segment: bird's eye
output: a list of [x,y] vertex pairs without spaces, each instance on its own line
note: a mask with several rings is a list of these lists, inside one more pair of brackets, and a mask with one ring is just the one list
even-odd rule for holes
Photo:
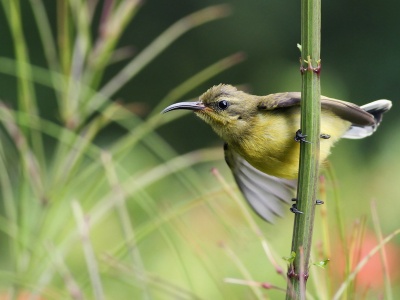
[[229,102],[225,100],[222,100],[218,102],[218,107],[222,110],[224,110],[229,107]]

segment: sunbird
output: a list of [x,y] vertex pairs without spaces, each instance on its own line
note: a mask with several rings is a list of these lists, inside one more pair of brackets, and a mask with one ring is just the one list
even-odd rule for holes
[[[224,148],[225,159],[239,188],[248,202],[255,212],[268,222],[272,222],[275,215],[282,216],[284,204],[292,199],[297,183],[300,147],[298,141],[303,140],[305,136],[298,131],[300,127],[300,111],[301,93],[295,92],[279,93],[262,96],[252,95],[239,90],[231,85],[220,84],[212,87],[199,97],[198,102],[182,102],[173,104],[164,109],[163,113],[180,109],[192,110],[199,117],[211,126],[214,131],[225,141]],[[320,164],[324,163],[330,153],[330,149],[340,138],[359,139],[369,136],[375,132],[382,119],[382,115],[392,107],[391,101],[384,99],[374,101],[360,107],[352,103],[321,96],[321,119]]]

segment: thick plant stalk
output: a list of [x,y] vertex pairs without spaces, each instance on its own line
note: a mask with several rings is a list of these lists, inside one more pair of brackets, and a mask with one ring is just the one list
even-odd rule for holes
[[313,230],[314,216],[318,181],[320,134],[320,51],[321,4],[320,0],[301,0],[301,42],[302,46],[301,53],[302,91],[301,112],[301,133],[306,136],[306,141],[301,142],[300,149],[300,159],[299,174],[297,196],[297,209],[303,213],[295,215],[292,245],[292,252],[296,252],[296,257],[290,264],[288,272],[288,278],[287,299],[305,299],[305,289],[308,276],[309,261]]

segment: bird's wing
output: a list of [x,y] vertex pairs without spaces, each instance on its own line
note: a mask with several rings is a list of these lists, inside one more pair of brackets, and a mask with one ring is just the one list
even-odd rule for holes
[[252,166],[243,158],[225,144],[225,159],[232,172],[238,186],[246,199],[255,212],[268,222],[272,222],[276,216],[282,216],[284,212],[284,207],[283,203],[289,203],[293,197],[297,182],[296,180],[288,180],[275,177],[266,174],[258,170]]
[[[376,121],[373,115],[367,112],[364,107],[360,107],[352,103],[331,98],[323,96],[321,96],[321,107],[330,111],[337,115],[337,116],[350,122],[355,125],[360,126],[367,126],[374,125]],[[274,94],[263,97],[266,100],[261,100],[258,106],[259,109],[271,110],[279,108],[285,108],[300,105],[301,93],[291,92],[286,93],[282,93]]]

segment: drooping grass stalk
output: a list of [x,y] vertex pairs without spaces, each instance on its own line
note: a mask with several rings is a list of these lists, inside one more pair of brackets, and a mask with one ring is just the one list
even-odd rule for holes
[[[97,92],[91,93],[91,97],[86,97],[80,105],[81,116],[80,120],[85,120],[96,111],[105,109],[105,104],[109,104],[108,101],[113,95],[118,90],[132,78],[158,55],[170,45],[179,37],[188,31],[207,22],[212,21],[225,16],[229,11],[229,7],[225,5],[214,6],[204,9],[185,17],[178,21],[166,30],[139,54],[128,63],[125,67]],[[65,149],[61,147],[56,152],[56,161],[63,163],[64,161],[58,158],[66,157]],[[81,125],[79,120],[74,117],[73,125],[67,127],[74,128]],[[79,88],[91,88],[87,84]],[[63,170],[63,166],[57,166],[57,170]],[[87,95],[87,90],[81,93]],[[74,84],[78,84],[73,78]],[[70,109],[68,111],[74,111]]]
[[[300,160],[298,184],[297,199],[297,208],[304,213],[295,215],[294,226],[291,251],[296,253],[296,259],[290,264],[288,272],[289,280],[287,292],[287,299],[305,299],[305,286],[308,276],[308,271],[313,229],[314,218],[318,180],[319,162],[320,106],[320,79],[319,75],[320,51],[321,5],[320,0],[301,0],[301,42],[302,46],[301,55],[302,87],[301,116],[301,128],[302,134],[306,135],[307,142],[301,142],[300,149]],[[300,251],[303,255],[300,258]],[[303,280],[304,287],[301,286]],[[304,269],[304,273],[300,272]]]
[[[228,245],[226,245],[222,244],[222,247],[230,258],[231,260],[240,271],[240,272],[244,277],[246,281],[250,282],[254,281],[254,280],[247,268],[243,263],[243,262]],[[264,295],[261,289],[260,288],[253,285],[249,285],[250,290],[251,289],[254,294],[254,299],[264,299]]]
[[[380,250],[380,257],[382,265],[383,274],[385,289],[385,299],[389,300],[393,300],[394,299],[392,291],[391,281],[387,256],[384,245]],[[381,228],[377,211],[376,201],[372,201],[371,204],[371,210],[372,218],[377,238],[378,242],[382,244],[383,237]]]
[[[351,253],[350,258],[349,264],[349,268],[352,268],[355,264],[361,260],[362,255],[363,243],[365,239],[366,223],[367,220],[366,216],[363,216],[357,219],[356,219],[353,226],[355,229],[351,230],[352,234],[350,238],[349,245],[349,253]],[[350,282],[345,299],[354,299],[356,295],[356,290],[357,286],[356,286],[355,282]],[[349,271],[346,275],[350,275]]]
[[[149,114],[149,118],[157,116],[159,119],[160,115],[160,111],[165,107],[177,100],[183,96],[189,91],[193,89],[202,83],[225,70],[230,68],[235,65],[243,61],[244,57],[244,54],[239,52],[222,59],[205,68],[189,78],[173,89],[163,98],[160,101],[153,109],[151,113]],[[163,114],[163,120],[165,117]]]
[[60,71],[60,66],[57,53],[56,45],[54,39],[52,35],[50,22],[47,15],[46,11],[45,6],[42,0],[30,0],[32,10],[34,14],[35,20],[37,25],[41,40],[43,49],[49,68],[54,71]]
[[349,284],[353,282],[356,276],[373,256],[386,244],[391,240],[397,235],[400,234],[400,229],[397,229],[382,240],[381,239],[380,243],[373,248],[369,252],[354,268],[352,272],[348,275],[346,279],[341,285],[332,298],[333,300],[337,300],[341,299],[342,296],[346,290],[348,288]]
[[[40,37],[42,46],[49,70],[54,71],[49,73],[52,83],[52,87],[56,87],[58,84],[58,79],[56,74],[60,73],[61,69],[60,64],[58,57],[56,45],[55,41],[52,35],[51,27],[49,19],[46,10],[45,6],[42,0],[30,0],[31,7],[34,14],[35,19]],[[59,104],[63,98],[62,92],[60,90],[54,89],[57,100]],[[34,77],[34,71],[32,67],[32,74]]]
[[94,299],[98,300],[105,299],[104,295],[103,286],[101,280],[95,253],[92,245],[90,239],[90,232],[88,220],[85,216],[83,212],[82,208],[77,200],[73,200],[71,204],[74,215],[81,238],[83,250],[92,287]]
[[[128,129],[132,132],[130,136],[125,139],[121,139],[118,143],[116,143],[113,150],[115,154],[121,155],[125,151],[135,146],[137,142],[141,141],[146,134],[153,131],[162,125],[180,116],[178,115],[165,116],[160,114],[160,107],[164,107],[170,103],[177,100],[190,90],[196,87],[205,81],[233,66],[242,61],[243,57],[238,53],[227,57],[220,60],[200,71],[193,76],[189,78],[168,93],[160,102],[165,103],[161,106],[157,105],[144,123],[139,120],[140,124],[136,124],[129,129],[126,125],[125,120],[114,120],[115,122]],[[139,118],[135,117],[130,112],[126,111],[130,117],[126,119],[131,122]]]
[[[117,123],[132,133],[121,139],[112,146],[112,153],[121,161],[124,157],[123,153],[127,153],[127,149],[132,149],[140,141],[146,143],[147,139],[144,139],[145,136],[152,132],[158,127],[171,120],[167,118],[161,118],[159,112],[143,122],[143,121],[122,106],[112,103],[103,109],[102,114],[92,120],[85,128],[85,140],[82,140],[82,150],[90,143],[100,130],[107,124],[112,121]],[[164,98],[169,101],[175,101],[190,89],[191,89],[208,79],[240,62],[244,58],[239,54],[235,54],[224,59],[220,60],[191,77],[180,85]],[[71,169],[83,159],[82,154],[86,151],[75,151],[69,154],[71,157],[63,162],[65,166],[56,168],[59,173],[54,176],[57,181],[61,174],[75,174],[72,172],[65,172],[66,169]],[[168,159],[175,155],[165,155],[168,145],[164,143],[161,148],[155,148],[150,145],[150,149],[154,149],[155,154],[164,160]]]
[[203,24],[226,16],[230,11],[229,6],[225,5],[218,5],[205,8],[183,18],[172,25],[167,29],[140,53],[131,61],[116,75],[100,89],[99,93],[95,95],[89,101],[89,110],[98,110],[104,103],[108,99],[140,71],[174,41],[188,31]]
[[92,55],[89,57],[88,64],[88,69],[85,75],[86,77],[84,81],[93,89],[97,89],[103,76],[105,69],[110,62],[111,58],[114,54],[114,50],[124,30],[138,10],[141,0],[134,0],[132,1],[127,1],[121,2],[117,5],[114,0],[114,10],[105,3],[103,9],[102,19],[98,31],[99,36],[95,42]]
[[60,255],[56,246],[50,243],[46,247],[48,255],[50,259],[54,264],[57,271],[62,277],[64,281],[65,288],[70,296],[71,299],[80,300],[84,299],[83,292],[80,287],[77,281],[69,269],[62,255]]
[[[211,161],[215,161],[218,156],[219,149],[210,148],[212,149],[205,149],[188,153],[175,158],[163,164],[161,164],[138,176],[132,177],[125,181],[122,186],[127,195],[133,195],[138,191],[170,174],[174,174],[174,173],[201,162]],[[93,208],[92,213],[92,222],[96,222],[105,215],[108,210],[113,206],[113,203],[107,200],[113,198],[113,192],[111,191],[102,197]]]
[[349,274],[350,270],[349,255],[345,255],[348,251],[348,243],[345,232],[344,218],[343,213],[344,210],[341,204],[340,197],[339,191],[340,192],[339,186],[337,181],[337,177],[334,171],[333,167],[328,164],[327,171],[327,177],[330,182],[329,182],[332,187],[333,192],[333,196],[332,198],[334,202],[336,225],[338,229],[339,236],[343,251],[343,255],[345,260],[346,274]]
[[62,118],[68,128],[75,128],[79,127],[85,117],[82,113],[82,109],[80,108],[82,100],[81,97],[82,93],[82,86],[85,86],[84,78],[87,60],[93,45],[90,29],[90,22],[86,16],[88,13],[88,4],[84,1],[70,1],[71,5],[70,9],[76,28],[76,35],[71,54],[72,56],[68,85],[66,88],[62,104],[62,108],[60,111]]
[[[263,235],[261,228],[257,224],[253,216],[250,212],[250,209],[231,188],[224,178],[216,168],[213,168],[211,172],[215,177],[221,185],[225,193],[236,203],[243,215],[243,216],[254,234],[259,239],[266,256],[268,260],[274,268],[277,274],[282,276],[286,281],[286,275],[284,274],[283,267],[280,266],[276,260],[271,250],[269,243]],[[234,223],[230,226],[235,227]],[[246,282],[250,282],[247,279]],[[251,286],[251,284],[248,285]]]
[[16,60],[17,62],[16,66],[18,74],[18,90],[19,109],[33,114],[37,114],[37,106],[32,84],[27,78],[31,72],[28,53],[22,26],[20,6],[20,2],[18,0],[14,1],[2,1],[4,9],[8,18],[8,22],[12,35]]
[[[83,1],[79,0],[57,1],[59,27],[50,31],[43,0],[30,0],[43,49],[49,42],[50,48],[44,50],[48,70],[30,64],[28,49],[35,46],[15,43],[20,50],[25,47],[27,62],[21,54],[14,60],[0,57],[0,73],[11,74],[31,88],[33,97],[36,85],[46,85],[58,95],[58,110],[55,114],[61,121],[48,120],[40,115],[38,103],[33,104],[39,113],[33,114],[25,109],[17,110],[11,109],[6,105],[0,104],[0,120],[6,137],[0,146],[1,194],[5,203],[6,217],[0,217],[0,229],[10,237],[12,258],[16,265],[9,271],[1,271],[1,287],[9,283],[10,298],[19,298],[19,294],[35,299],[54,293],[49,299],[71,298],[80,299],[87,293],[93,298],[102,299],[112,293],[108,285],[110,273],[105,272],[99,258],[98,244],[104,243],[96,238],[97,230],[104,228],[102,221],[113,222],[114,217],[120,221],[121,228],[111,240],[123,236],[116,244],[122,244],[117,257],[124,266],[130,247],[143,247],[139,243],[147,238],[152,232],[159,233],[178,262],[178,266],[183,269],[191,290],[195,289],[197,277],[191,275],[191,264],[187,263],[182,247],[176,238],[177,226],[170,221],[195,207],[192,203],[179,204],[167,210],[170,218],[166,220],[163,209],[148,189],[157,181],[170,177],[184,181],[182,188],[188,190],[188,195],[196,195],[195,204],[207,203],[208,198],[199,192],[198,176],[191,168],[193,164],[222,160],[220,149],[199,151],[173,159],[177,154],[152,130],[174,118],[167,118],[161,122],[155,121],[158,116],[144,121],[124,107],[109,101],[109,97],[100,96],[104,101],[100,108],[86,106],[89,98],[98,96],[97,91],[103,72],[115,55],[115,40],[105,39],[103,45],[98,44],[91,24],[94,11],[103,3],[113,3],[106,23],[110,30],[123,31],[126,22],[131,19],[126,7],[141,1]],[[102,149],[92,141],[111,122],[125,125],[128,132],[125,137],[109,145],[108,150],[113,159],[109,166],[115,169],[117,183],[107,184],[106,168],[100,163]],[[218,62],[185,81],[164,98],[171,102],[182,96],[200,83],[240,61],[242,56],[234,55]],[[220,6],[183,19],[179,35],[164,36],[165,48],[188,30],[226,14],[227,6]],[[137,292],[140,280],[147,280],[151,288],[160,284],[162,278],[154,276],[138,267],[140,259],[134,262],[128,261],[129,272],[121,276],[119,281]],[[35,132],[46,141],[51,140],[62,150],[53,155],[52,143],[48,149],[47,166],[36,159],[41,155],[32,147]],[[148,147],[153,158],[144,169],[124,164],[126,152],[141,154],[141,146]],[[3,3],[10,23],[10,14],[17,12],[15,18],[22,22],[18,1],[4,1]],[[144,212],[140,223],[131,217],[130,205],[141,208]],[[75,264],[76,250],[82,249],[87,267]],[[114,192],[115,184],[125,193],[121,198]],[[161,52],[154,53],[141,67],[142,68]],[[23,157],[17,164],[13,164],[13,155]],[[171,293],[184,293],[171,284]],[[133,149],[123,148],[125,144],[139,145]],[[198,299],[187,291],[188,296],[177,298]],[[121,10],[130,17],[119,19]],[[68,117],[76,112],[76,121]],[[78,89],[74,89],[71,82],[77,83]],[[106,252],[115,258],[115,251]],[[149,253],[141,253],[147,260]],[[126,73],[128,79],[135,76]],[[136,131],[138,126],[146,129]],[[133,154],[132,159],[140,160]],[[83,15],[91,15],[86,20]],[[189,229],[186,237],[191,237]],[[214,278],[216,286],[219,279]]]
[[[11,33],[14,43],[14,50],[17,63],[16,65],[18,84],[18,103],[19,109],[25,111],[30,114],[35,115],[38,113],[37,103],[34,86],[27,78],[31,77],[32,72],[29,58],[28,49],[24,35],[22,24],[22,20],[20,4],[19,0],[13,1],[7,1],[3,0],[2,3],[8,19],[8,23],[10,27]],[[34,152],[41,165],[45,164],[43,144],[41,135],[36,131],[29,131],[29,138],[32,143]],[[24,133],[27,134],[28,130]]]
[[[166,295],[170,296],[170,299],[187,299],[200,300],[200,298],[190,290],[187,290],[168,281],[163,279],[158,276],[151,273],[143,273],[142,276],[142,280],[147,284],[152,287],[153,291],[157,290],[162,292]],[[130,275],[131,271],[126,265],[121,263],[114,258],[108,255],[103,256],[104,263],[112,269],[116,271],[120,274],[125,274]],[[122,278],[128,285],[136,287],[136,283],[129,278],[127,279]]]
[[115,206],[123,233],[124,234],[127,251],[131,257],[132,263],[132,270],[134,270],[135,276],[141,288],[143,299],[151,299],[150,294],[146,285],[141,280],[140,273],[144,273],[145,270],[143,261],[136,243],[134,228],[132,225],[126,204],[126,197],[119,180],[118,175],[115,169],[115,165],[112,160],[112,156],[108,152],[103,152],[101,158],[106,172],[105,172],[111,189],[115,191]]

